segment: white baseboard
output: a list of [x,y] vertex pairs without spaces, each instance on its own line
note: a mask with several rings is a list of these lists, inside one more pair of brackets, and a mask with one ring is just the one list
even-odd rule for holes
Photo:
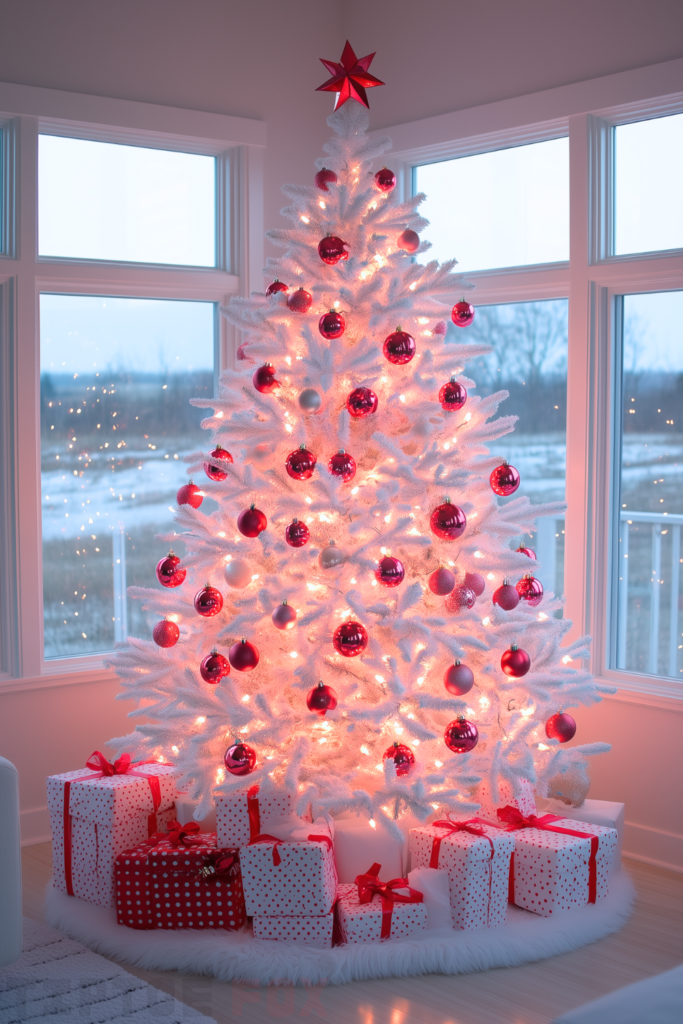
[[624,831],[623,856],[678,872],[683,872],[683,836],[654,828],[626,821]]
[[46,806],[37,808],[22,810],[20,814],[21,846],[30,846],[51,841],[51,834],[49,814]]

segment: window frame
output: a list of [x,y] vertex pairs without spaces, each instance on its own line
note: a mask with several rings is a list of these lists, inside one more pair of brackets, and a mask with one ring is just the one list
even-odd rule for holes
[[[40,359],[39,296],[44,292],[213,302],[215,310],[215,374],[233,363],[237,343],[236,332],[217,312],[234,295],[246,295],[263,287],[263,162],[267,126],[256,120],[0,83],[2,234],[0,238],[0,550],[0,693],[112,679],[101,655],[44,660],[43,653],[42,552],[40,445]],[[38,256],[38,135],[49,134],[208,155],[216,157],[216,267],[184,266]]]

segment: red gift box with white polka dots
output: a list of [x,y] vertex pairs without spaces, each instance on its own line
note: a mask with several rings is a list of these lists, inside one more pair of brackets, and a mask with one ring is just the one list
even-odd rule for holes
[[255,939],[295,943],[316,948],[331,948],[332,944],[334,917],[334,909],[326,915],[318,916],[275,916],[255,915],[253,919],[253,933]]
[[384,911],[382,897],[378,894],[374,895],[370,903],[360,904],[358,896],[358,886],[354,884],[339,884],[337,891],[337,913],[343,941],[349,944],[357,944],[402,939],[425,930],[427,919],[427,910],[424,903],[404,903],[396,902],[391,904],[391,928],[387,940],[381,940],[383,915]]

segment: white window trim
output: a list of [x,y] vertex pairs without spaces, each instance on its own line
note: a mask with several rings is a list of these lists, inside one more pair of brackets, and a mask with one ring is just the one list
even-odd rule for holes
[[570,262],[471,273],[466,275],[476,286],[475,305],[564,297],[569,299],[569,342],[567,423],[567,493],[570,499],[566,521],[566,549],[573,553],[565,565],[566,614],[574,621],[573,638],[584,632],[594,638],[589,668],[598,679],[618,688],[615,700],[681,710],[683,705],[683,681],[609,668],[614,547],[610,522],[614,508],[619,433],[616,428],[615,347],[614,308],[616,295],[683,288],[683,249],[623,256],[611,256],[612,127],[623,122],[683,112],[683,58],[673,61],[396,126],[373,134],[390,134],[395,145],[390,160],[403,195],[409,194],[414,165],[569,135],[570,148]]
[[[41,291],[199,300],[225,304],[231,296],[263,289],[263,158],[266,141],[266,124],[256,120],[17,85],[0,82],[0,123],[3,133],[3,232],[0,241],[0,474],[0,586],[0,693],[113,679],[100,656],[45,661],[43,657],[42,556],[40,461],[40,399],[39,295]],[[217,158],[217,266],[213,268],[183,267],[38,257],[38,136],[41,132],[210,155]],[[217,314],[217,371],[232,363],[236,345],[235,332]]]

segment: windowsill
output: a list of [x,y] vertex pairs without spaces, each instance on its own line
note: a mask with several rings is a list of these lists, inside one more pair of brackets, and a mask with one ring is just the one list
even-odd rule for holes
[[118,678],[113,670],[104,667],[101,659],[92,659],[90,666],[84,665],[82,660],[78,658],[78,665],[69,666],[61,666],[57,669],[52,668],[39,676],[20,678],[5,677],[0,679],[0,695],[60,687],[94,683],[102,683],[113,682]]
[[674,679],[663,677],[628,675],[624,673],[609,670],[596,678],[596,682],[616,687],[617,693],[608,695],[604,699],[674,711],[683,712],[683,684]]

